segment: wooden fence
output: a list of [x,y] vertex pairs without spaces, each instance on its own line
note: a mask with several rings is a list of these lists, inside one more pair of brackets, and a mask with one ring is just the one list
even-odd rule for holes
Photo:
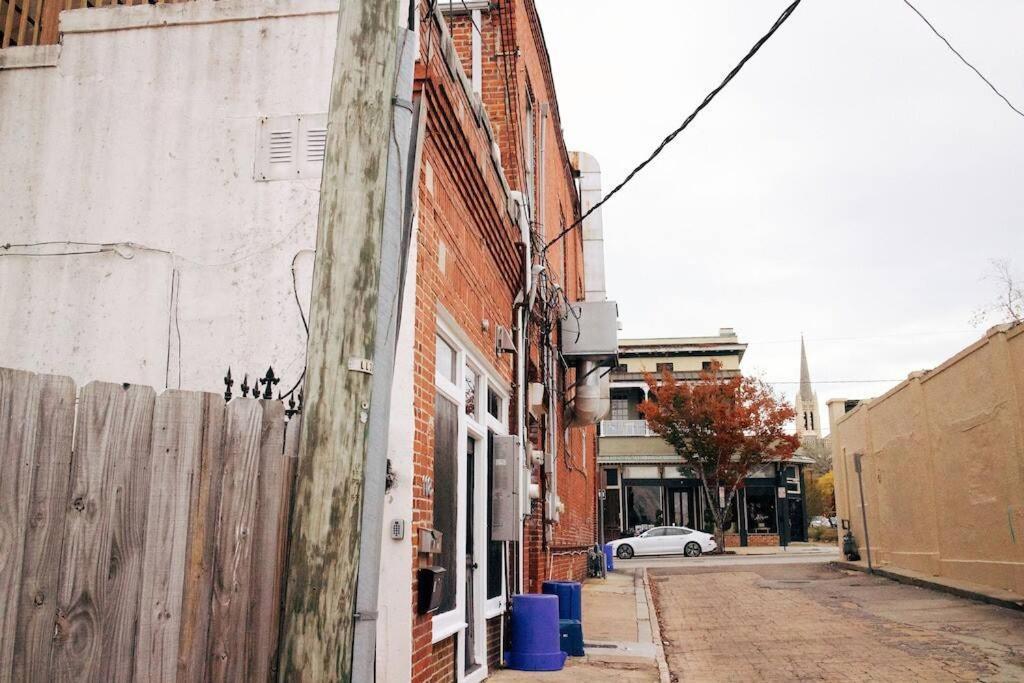
[[189,0],[0,0],[0,48],[17,46],[54,44],[58,42],[59,34],[58,18],[61,11],[68,10],[121,5],[125,6],[182,2]]
[[300,420],[286,422],[282,403],[238,397],[226,405],[222,397],[209,393],[169,390],[159,395],[145,386],[91,382],[78,392],[70,378],[0,369],[0,681],[264,681],[274,678],[290,510]]

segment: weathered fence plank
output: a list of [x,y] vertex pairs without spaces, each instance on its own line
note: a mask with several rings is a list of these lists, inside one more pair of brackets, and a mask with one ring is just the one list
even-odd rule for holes
[[203,394],[203,416],[200,460],[196,465],[190,494],[188,546],[186,552],[185,579],[182,601],[177,680],[187,683],[199,683],[206,679],[207,651],[207,639],[210,620],[217,522],[219,512],[223,465],[222,441],[226,406],[220,396]]
[[54,654],[51,672],[54,680],[95,681],[128,681],[132,678],[149,490],[149,465],[155,392],[149,387],[93,382],[81,391],[71,477],[70,502],[66,517]]
[[285,423],[282,403],[238,398],[226,407],[219,395],[169,390],[157,398],[152,388],[93,382],[81,390],[77,400],[71,379],[0,369],[0,629],[0,681],[255,681],[275,679],[300,419]]
[[253,591],[249,621],[259,627],[248,631],[246,646],[248,680],[256,681],[270,681],[272,671],[276,673],[276,657],[282,584],[282,573],[284,569],[290,495],[293,474],[292,465],[284,455],[285,437],[284,406],[280,401],[262,401],[263,410],[257,512],[254,543],[262,552],[253,558],[252,581]]
[[204,395],[200,393],[168,390],[156,398],[152,432],[151,471],[136,651],[135,681],[175,681],[177,674],[178,647],[190,517],[191,491],[201,459],[203,442]]
[[13,667],[15,639],[23,563],[24,538],[27,531],[36,437],[37,415],[33,412],[38,408],[37,389],[33,373],[0,369],[0,680],[9,680]]
[[68,494],[68,483],[72,454],[76,390],[71,378],[38,374],[35,378],[37,400],[36,445],[33,480],[28,515],[29,523],[24,542],[12,681],[50,681],[49,669],[57,601],[60,561]]
[[246,681],[245,632],[253,626],[248,623],[248,608],[252,592],[251,571],[254,532],[257,510],[256,500],[260,459],[260,439],[263,410],[259,401],[251,399],[235,399],[227,407],[223,443],[224,459],[214,572],[212,607],[208,647],[209,653],[208,679],[212,681]]

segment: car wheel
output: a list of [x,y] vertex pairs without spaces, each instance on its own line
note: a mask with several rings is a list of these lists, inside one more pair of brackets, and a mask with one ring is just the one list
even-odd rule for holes
[[616,555],[621,559],[631,559],[634,555],[634,550],[630,545],[624,544],[618,547]]
[[688,542],[684,547],[684,555],[688,557],[699,557],[702,553],[701,547],[698,543],[694,542]]

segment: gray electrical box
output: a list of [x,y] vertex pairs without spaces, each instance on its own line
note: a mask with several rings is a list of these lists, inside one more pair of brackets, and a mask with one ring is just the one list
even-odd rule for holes
[[495,436],[491,454],[492,474],[491,482],[492,488],[492,505],[491,538],[497,541],[517,541],[519,514],[519,469],[516,465],[520,448],[519,436]]
[[581,301],[573,303],[562,321],[562,354],[568,359],[590,360],[599,364],[610,365],[616,361],[618,349],[618,330],[617,303],[613,301]]

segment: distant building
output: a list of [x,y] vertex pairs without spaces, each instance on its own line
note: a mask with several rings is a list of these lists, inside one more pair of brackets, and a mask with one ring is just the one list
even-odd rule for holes
[[[604,491],[603,524],[606,539],[618,538],[653,526],[677,525],[710,530],[712,521],[698,478],[669,444],[653,433],[639,414],[637,406],[647,398],[648,388],[643,375],[668,370],[678,380],[695,381],[717,361],[720,375],[737,377],[747,345],[740,342],[733,328],[722,328],[718,336],[619,340],[619,365],[611,372],[611,418],[601,422],[598,444],[598,459]],[[811,459],[798,456],[791,461],[767,464],[752,472],[736,496],[725,543],[732,546],[775,545],[792,540],[807,540],[802,480],[803,468]],[[778,491],[784,486],[786,495],[780,500]]]

